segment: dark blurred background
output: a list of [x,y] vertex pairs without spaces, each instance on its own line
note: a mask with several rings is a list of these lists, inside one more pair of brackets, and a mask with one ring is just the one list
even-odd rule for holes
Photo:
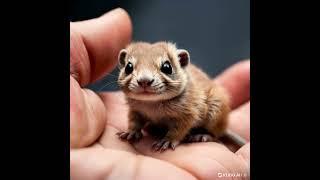
[[[72,0],[70,6],[70,21],[74,21],[90,19],[101,15],[114,8],[121,7],[127,11],[131,17],[133,25],[133,41],[143,41],[152,42],[165,40],[175,42],[179,48],[183,48],[188,50],[190,54],[192,63],[196,64],[213,77],[221,72],[229,66],[241,60],[250,58],[250,0],[190,0],[186,1],[178,0],[121,0],[117,1],[97,0]],[[87,87],[97,91],[113,90],[117,90],[116,77],[110,75],[97,82]],[[118,74],[117,68],[111,73],[114,75]]]

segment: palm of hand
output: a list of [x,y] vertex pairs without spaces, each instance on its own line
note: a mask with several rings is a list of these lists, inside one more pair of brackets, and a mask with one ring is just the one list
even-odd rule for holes
[[[162,153],[154,152],[151,151],[152,138],[146,136],[138,143],[132,145],[126,142],[121,141],[115,133],[126,130],[128,125],[127,108],[122,92],[110,92],[97,94],[90,90],[82,88],[86,73],[83,73],[80,68],[76,75],[71,72],[70,81],[70,123],[71,131],[70,135],[71,141],[70,159],[71,177],[77,179],[158,179],[215,179],[221,173],[248,173],[249,149],[249,143],[235,153],[231,151],[225,146],[221,144],[212,142],[206,143],[180,144],[175,151],[168,150]],[[230,117],[230,125],[232,129],[247,139],[249,139],[249,100],[248,78],[240,78],[249,74],[248,61],[233,67],[216,79],[223,84],[229,92],[232,97],[237,96],[239,93],[242,98],[233,100],[233,108],[244,104],[233,111]],[[77,60],[71,58],[70,61]]]

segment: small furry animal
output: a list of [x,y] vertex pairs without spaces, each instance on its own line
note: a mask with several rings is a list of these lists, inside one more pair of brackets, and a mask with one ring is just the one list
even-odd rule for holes
[[194,65],[190,63],[190,56],[187,50],[176,48],[175,44],[168,42],[159,42],[152,44],[144,42],[136,42],[128,45],[126,49],[121,50],[118,57],[120,71],[118,79],[119,86],[126,96],[126,99],[129,106],[129,127],[127,132],[117,132],[119,138],[132,142],[140,140],[143,136],[142,129],[146,129],[151,134],[158,130],[153,127],[160,127],[165,129],[160,137],[152,146],[153,150],[162,152],[169,148],[173,149],[182,142],[205,142],[214,141],[227,133],[227,118],[230,110],[228,97],[223,88],[214,83],[206,74]]

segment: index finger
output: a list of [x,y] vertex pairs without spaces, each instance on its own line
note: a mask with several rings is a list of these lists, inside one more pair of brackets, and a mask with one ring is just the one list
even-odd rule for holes
[[116,65],[118,52],[128,44],[131,40],[131,36],[132,30],[130,17],[125,10],[120,8],[113,10],[98,18],[84,21],[70,23],[70,74],[78,81],[81,86],[84,86],[102,77],[107,72],[111,71]]

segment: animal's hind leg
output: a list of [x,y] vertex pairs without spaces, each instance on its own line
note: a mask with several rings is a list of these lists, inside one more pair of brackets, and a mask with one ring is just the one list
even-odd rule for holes
[[207,115],[206,122],[204,126],[214,137],[218,139],[219,138],[224,135],[225,130],[226,131],[228,123],[228,115],[230,111],[230,109],[228,103],[228,98],[223,90],[219,87],[216,87],[211,89],[208,93],[208,97],[207,101],[208,109]]
[[186,143],[193,142],[211,142],[216,140],[216,138],[205,129],[200,127],[201,128],[194,128],[190,130],[190,131],[184,139],[184,142],[188,142]]
[[208,134],[189,134],[191,135],[187,135],[184,140],[184,142],[211,142],[215,141],[215,139],[212,135]]

